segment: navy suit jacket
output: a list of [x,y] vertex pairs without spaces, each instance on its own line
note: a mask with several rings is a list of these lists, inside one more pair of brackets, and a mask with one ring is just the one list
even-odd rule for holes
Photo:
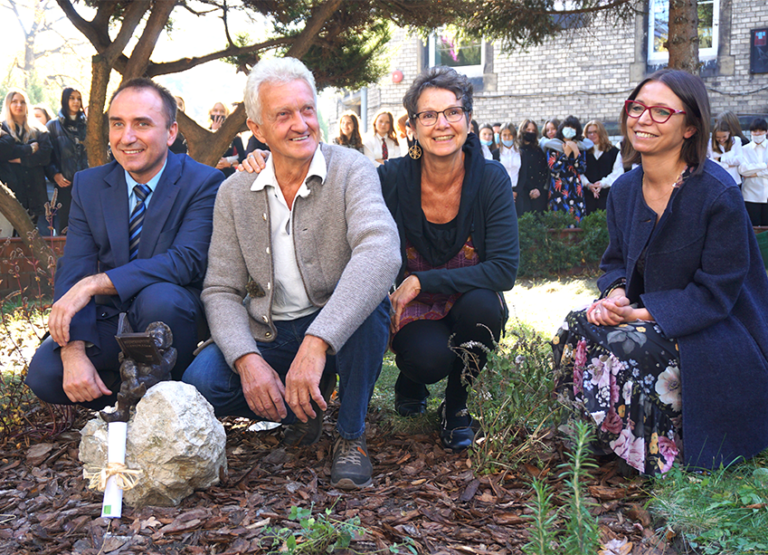
[[67,238],[64,254],[57,264],[54,302],[82,278],[102,272],[107,274],[117,291],[118,295],[95,298],[73,317],[70,327],[70,340],[82,340],[98,346],[97,318],[102,314],[111,315],[127,309],[135,295],[150,284],[164,282],[190,288],[199,295],[207,265],[207,255],[211,237],[213,208],[218,187],[225,177],[221,172],[197,162],[185,155],[176,155],[169,151],[166,166],[149,202],[142,228],[138,258],[130,262],[128,232],[129,208],[127,187],[124,170],[116,161],[77,173],[73,181],[72,201]]

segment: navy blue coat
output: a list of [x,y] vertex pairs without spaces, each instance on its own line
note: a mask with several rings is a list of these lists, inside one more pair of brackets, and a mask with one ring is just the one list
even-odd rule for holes
[[607,212],[610,243],[600,265],[605,273],[597,283],[602,291],[621,278],[627,278],[627,291],[632,291],[635,266],[643,248],[647,245],[642,302],[667,336],[678,339],[682,387],[684,460],[688,466],[712,468],[728,464],[740,457],[748,458],[768,447],[768,279],[739,189],[727,172],[708,159],[701,174],[691,176],[679,189],[675,189],[659,222],[654,226],[656,215],[646,204],[642,195],[642,166],[617,179],[608,200]]
[[[212,231],[213,208],[217,191],[224,177],[221,172],[197,162],[185,155],[177,155],[169,152],[165,169],[152,195],[145,215],[137,259],[130,262],[128,233],[129,203],[124,169],[115,161],[108,164],[76,173],[73,184],[73,200],[64,255],[57,263],[54,301],[58,299],[84,277],[103,271],[109,276],[118,294],[110,298],[100,299],[100,304],[118,312],[125,309],[135,295],[148,285],[158,282],[172,283],[191,289],[199,296],[207,265],[207,257]],[[95,298],[72,318],[70,328],[70,340],[83,340],[99,346]]]

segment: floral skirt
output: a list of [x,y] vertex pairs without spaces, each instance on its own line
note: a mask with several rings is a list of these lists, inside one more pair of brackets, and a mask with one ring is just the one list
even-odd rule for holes
[[598,444],[611,451],[641,473],[654,474],[667,472],[675,461],[682,458],[682,405],[678,347],[675,340],[667,338],[654,322],[636,322],[614,326],[598,326],[587,322],[585,309],[570,313],[552,341],[556,367],[560,370],[562,383],[577,405],[595,424]]

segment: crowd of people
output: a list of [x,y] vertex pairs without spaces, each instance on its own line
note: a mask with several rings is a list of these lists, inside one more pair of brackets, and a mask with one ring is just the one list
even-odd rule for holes
[[[571,312],[552,342],[561,390],[570,394],[576,416],[593,422],[598,432],[595,448],[645,474],[665,473],[675,462],[708,469],[754,455],[768,446],[768,281],[752,226],[764,216],[768,178],[764,119],[753,121],[749,143],[731,114],[722,114],[711,131],[709,101],[702,79],[680,71],[661,70],[639,83],[621,109],[622,143],[613,146],[601,121],[582,123],[575,117],[546,121],[540,134],[536,122],[473,126],[473,86],[468,78],[445,66],[427,69],[414,79],[403,98],[404,116],[382,111],[373,118],[371,136],[362,138],[357,114],[343,113],[334,145],[321,141],[314,76],[299,60],[287,58],[259,61],[249,76],[244,97],[253,144],[266,146],[249,152],[238,138],[213,169],[170,149],[180,144],[175,112],[183,101],[148,78],[121,84],[109,105],[111,164],[76,171],[82,138],[82,96],[65,89],[59,119],[48,123],[48,132],[31,122],[24,93],[12,90],[7,97],[2,141],[3,171],[32,216],[40,216],[45,174],[71,193],[67,246],[59,262],[48,336],[31,361],[26,383],[45,402],[101,408],[114,404],[120,384],[119,348],[114,338],[119,315],[124,312],[134,330],[160,319],[170,325],[179,357],[172,376],[196,387],[220,415],[282,422],[286,446],[310,446],[322,436],[323,415],[338,379],[339,408],[330,483],[337,488],[361,488],[372,484],[373,471],[365,439],[366,414],[387,348],[393,352],[399,374],[394,387],[394,410],[405,418],[426,412],[429,385],[447,379],[439,414],[439,436],[444,448],[460,451],[473,444],[476,425],[467,407],[468,392],[500,340],[509,314],[503,294],[514,286],[519,258],[517,215],[548,210],[566,211],[578,219],[592,211],[606,209],[610,243],[601,262],[600,297],[585,310]],[[228,107],[216,102],[210,113],[212,131],[222,126]]]
[[[510,177],[518,217],[528,212],[563,211],[569,213],[579,222],[583,216],[606,209],[612,183],[633,165],[625,165],[622,142],[613,144],[601,120],[591,119],[584,127],[574,115],[563,119],[545,120],[540,133],[535,120],[525,118],[518,126],[513,123],[470,123],[472,131],[478,136],[484,158],[501,162]],[[756,137],[751,141],[744,136],[738,117],[732,112],[726,111],[718,115],[712,128],[707,156],[726,169],[742,191],[746,208],[754,226],[768,226],[768,157],[761,145],[765,135],[766,121],[759,117],[750,123],[750,135]],[[372,119],[372,132],[364,139],[358,115],[349,110],[339,118],[339,131],[332,143],[361,151],[377,165],[408,155],[409,149],[415,144],[407,112],[403,112],[396,121],[391,111],[381,110]]]

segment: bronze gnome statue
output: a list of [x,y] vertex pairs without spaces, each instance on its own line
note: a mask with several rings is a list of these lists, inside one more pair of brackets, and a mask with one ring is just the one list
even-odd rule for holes
[[173,337],[171,329],[162,322],[152,322],[143,333],[129,333],[116,336],[124,351],[119,354],[120,365],[121,384],[117,399],[117,409],[113,412],[101,411],[100,416],[105,422],[128,422],[130,415],[130,411],[151,387],[162,381],[170,380],[172,370],[177,360],[177,350],[172,347]]

